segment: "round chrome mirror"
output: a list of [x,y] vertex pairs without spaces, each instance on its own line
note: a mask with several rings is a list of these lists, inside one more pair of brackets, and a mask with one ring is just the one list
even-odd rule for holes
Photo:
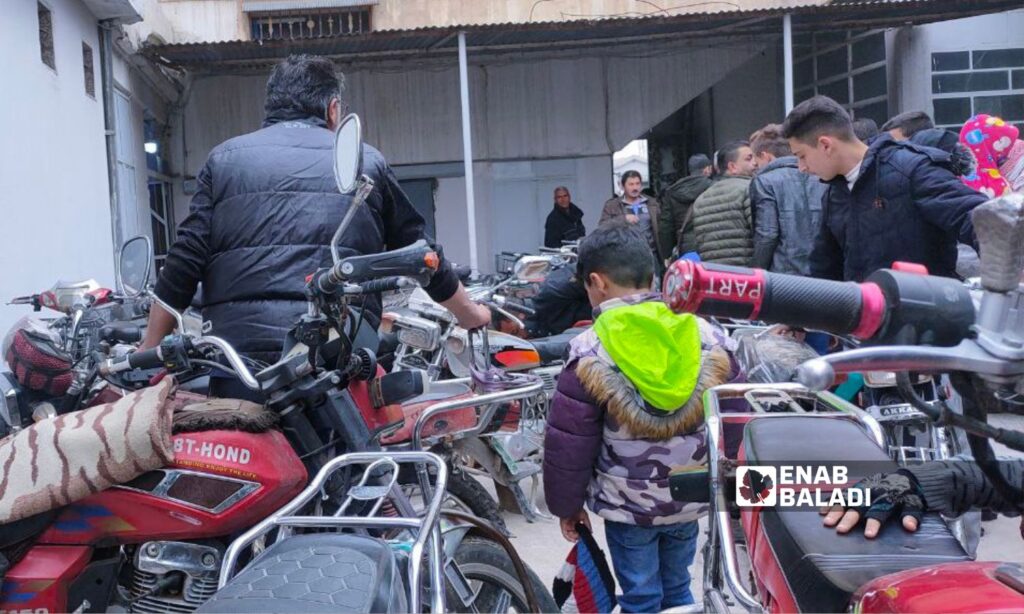
[[153,254],[150,239],[146,236],[137,236],[126,242],[121,248],[118,261],[117,284],[122,294],[129,297],[136,297],[143,293],[148,282],[152,264]]
[[357,115],[349,114],[341,122],[335,134],[334,153],[334,172],[337,186],[341,193],[346,194],[354,190],[361,171],[362,152],[361,123]]

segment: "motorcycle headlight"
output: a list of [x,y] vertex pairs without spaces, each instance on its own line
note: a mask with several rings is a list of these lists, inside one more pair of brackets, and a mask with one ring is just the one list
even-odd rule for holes
[[[893,372],[877,371],[864,372],[865,385],[870,388],[888,388],[896,386],[896,374]],[[924,374],[918,374],[913,383],[918,384],[926,383],[932,379],[930,375]]]

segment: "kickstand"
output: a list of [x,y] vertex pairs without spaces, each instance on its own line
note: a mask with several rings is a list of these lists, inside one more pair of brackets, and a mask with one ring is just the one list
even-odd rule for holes
[[540,474],[535,474],[531,476],[531,484],[530,495],[528,499],[528,503],[534,516],[546,520],[554,520],[554,516],[549,513],[542,511],[537,504],[537,499],[539,491],[540,479]]

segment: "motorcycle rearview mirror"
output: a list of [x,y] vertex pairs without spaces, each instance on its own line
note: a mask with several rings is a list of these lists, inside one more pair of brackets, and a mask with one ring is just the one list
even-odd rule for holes
[[130,298],[135,298],[144,292],[150,276],[153,258],[152,244],[148,236],[139,235],[124,243],[120,250],[116,275],[117,289],[121,294]]
[[354,191],[361,171],[362,154],[361,125],[358,115],[350,114],[343,119],[335,133],[334,148],[334,175],[339,190],[343,195]]
[[362,154],[361,121],[357,115],[349,114],[341,122],[336,132],[333,153],[334,160],[333,167],[337,187],[342,194],[354,193],[352,201],[332,239],[331,246],[332,258],[335,265],[341,261],[338,248],[343,234],[354,218],[355,214],[365,201],[374,187],[373,181],[362,173]]
[[553,267],[552,258],[547,256],[522,256],[516,263],[513,270],[514,276],[521,281],[539,281],[543,280]]

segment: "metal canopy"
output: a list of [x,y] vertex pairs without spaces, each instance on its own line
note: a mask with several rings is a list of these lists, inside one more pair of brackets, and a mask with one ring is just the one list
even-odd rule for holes
[[142,17],[130,0],[83,0],[83,2],[90,11],[100,20],[114,20],[124,25],[132,24],[142,21]]
[[458,32],[465,32],[467,48],[475,52],[503,53],[547,49],[567,49],[604,46],[628,42],[647,42],[729,36],[760,36],[782,34],[782,15],[792,14],[794,32],[905,26],[996,12],[1019,8],[1021,0],[838,0],[827,4],[707,13],[555,22],[470,25],[379,31],[362,34],[295,40],[235,41],[144,46],[143,53],[156,61],[200,72],[229,72],[232,67],[265,65],[293,53],[311,53],[348,61],[360,62],[411,57],[453,56],[458,53]]

